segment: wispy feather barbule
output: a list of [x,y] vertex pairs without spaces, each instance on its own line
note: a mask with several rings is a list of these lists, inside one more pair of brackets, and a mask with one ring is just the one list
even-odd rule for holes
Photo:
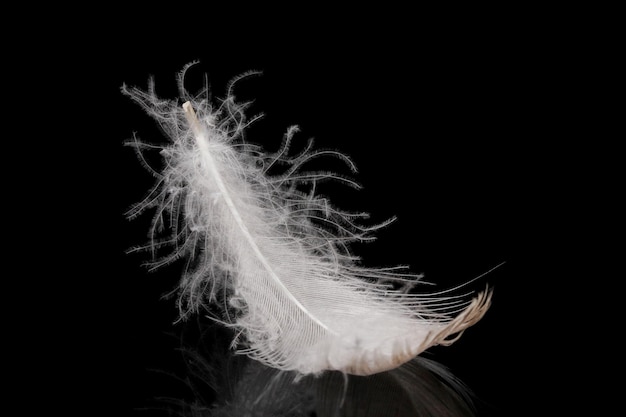
[[[171,253],[154,261],[154,268],[184,257],[186,264],[180,284],[178,299],[182,317],[201,310],[220,310],[222,323],[236,329],[240,335],[235,341],[241,352],[274,368],[312,374],[327,370],[337,370],[351,374],[366,375],[392,369],[406,362],[433,345],[451,343],[468,327],[480,320],[490,305],[491,291],[478,292],[474,297],[452,295],[447,291],[419,293],[412,288],[423,277],[408,272],[405,267],[365,268],[349,251],[350,242],[372,239],[374,231],[388,223],[366,226],[359,225],[365,214],[343,212],[315,192],[318,181],[333,179],[357,186],[352,180],[332,173],[305,171],[305,164],[318,156],[337,158],[355,172],[355,167],[347,156],[332,150],[314,150],[312,142],[296,155],[290,154],[290,146],[297,128],[288,129],[279,152],[270,153],[244,140],[246,104],[237,104],[231,89],[240,77],[231,82],[226,97],[215,106],[209,100],[208,89],[192,97],[183,86],[186,68],[179,74],[179,87],[182,101],[158,99],[152,82],[147,91],[124,86],[123,91],[142,106],[160,125],[172,142],[159,148],[165,164],[161,172],[153,170],[157,183],[147,197],[128,213],[133,218],[150,207],[156,210],[147,248],[158,254],[164,245],[172,248]],[[132,144],[143,161],[143,149],[156,147],[134,140]]]

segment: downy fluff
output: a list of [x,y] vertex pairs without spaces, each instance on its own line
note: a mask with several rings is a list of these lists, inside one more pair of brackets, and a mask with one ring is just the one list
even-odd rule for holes
[[414,288],[422,276],[409,273],[402,267],[372,269],[361,266],[348,249],[351,242],[371,239],[373,231],[386,225],[361,226],[364,214],[343,212],[315,192],[318,181],[333,179],[355,185],[351,180],[331,173],[305,171],[306,162],[322,156],[338,158],[354,171],[353,163],[341,153],[325,150],[314,150],[311,141],[302,152],[292,155],[290,147],[296,128],[288,129],[279,152],[270,153],[243,140],[246,104],[236,104],[232,91],[233,81],[226,97],[214,107],[207,90],[192,96],[182,87],[186,67],[178,77],[182,101],[158,99],[152,83],[147,91],[124,86],[122,91],[142,106],[159,124],[170,140],[166,146],[148,145],[137,140],[131,141],[143,161],[143,149],[158,147],[164,161],[163,170],[153,172],[158,182],[145,198],[128,213],[133,218],[147,209],[156,210],[147,248],[159,256],[163,247],[171,247],[171,253],[154,259],[155,268],[184,257],[185,267],[180,283],[178,300],[182,317],[201,310],[221,312],[220,321],[236,330],[239,335],[234,342],[242,352],[270,367],[314,375],[325,370],[336,370],[355,375],[369,375],[398,367],[433,345],[452,343],[463,330],[480,320],[490,305],[491,290],[478,293],[472,298],[453,296],[446,292],[417,293]]

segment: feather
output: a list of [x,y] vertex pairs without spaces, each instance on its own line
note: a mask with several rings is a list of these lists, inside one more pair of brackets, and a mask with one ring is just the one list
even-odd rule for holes
[[[360,224],[365,214],[343,212],[314,190],[320,181],[333,179],[355,186],[355,181],[332,173],[304,171],[304,164],[321,156],[338,158],[354,171],[352,161],[337,151],[312,149],[311,143],[301,154],[290,156],[290,147],[296,128],[289,129],[278,152],[268,153],[242,139],[248,123],[245,114],[247,104],[237,104],[231,91],[237,79],[229,85],[227,97],[216,107],[209,101],[207,88],[193,97],[183,88],[186,68],[179,75],[179,87],[183,105],[176,100],[163,100],[156,96],[153,82],[147,91],[123,86],[122,90],[157,120],[171,142],[161,147],[164,166],[161,171],[155,170],[156,185],[146,198],[129,212],[129,217],[135,217],[150,207],[156,210],[147,248],[158,254],[165,245],[173,248],[170,253],[155,260],[152,266],[157,267],[186,257],[186,265],[178,290],[178,303],[182,318],[204,309],[221,308],[221,321],[239,334],[233,342],[244,353],[270,367],[314,375],[328,369],[358,375],[368,375],[396,368],[432,346],[451,343],[467,328],[481,319],[490,305],[491,289],[478,293],[472,297],[453,295],[448,291],[419,293],[413,288],[423,276],[409,273],[404,267],[368,268],[361,265],[349,249],[349,243],[371,239],[374,231],[388,223],[365,226]],[[140,152],[146,145],[136,139],[132,143]],[[397,289],[398,284],[410,288]],[[169,231],[169,238],[161,239]]]

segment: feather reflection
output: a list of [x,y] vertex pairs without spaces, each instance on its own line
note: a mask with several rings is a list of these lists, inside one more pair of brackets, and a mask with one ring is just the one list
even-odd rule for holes
[[183,377],[190,395],[184,399],[168,399],[162,410],[183,417],[433,417],[475,416],[470,391],[441,364],[419,356],[396,369],[367,376],[348,375],[337,371],[327,371],[317,375],[302,375],[292,371],[283,371],[268,367],[243,355],[235,354],[229,345],[232,335],[226,330],[210,324],[202,332],[193,345],[186,340],[181,350],[186,366]]

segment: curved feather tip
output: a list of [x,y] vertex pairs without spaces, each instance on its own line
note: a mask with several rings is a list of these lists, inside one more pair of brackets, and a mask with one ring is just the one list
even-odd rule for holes
[[[179,76],[181,96],[185,104],[157,98],[152,84],[147,92],[123,86],[123,91],[137,102],[157,120],[171,141],[160,148],[164,163],[162,171],[153,170],[158,182],[147,197],[128,213],[132,218],[149,208],[156,210],[147,248],[157,255],[164,245],[173,248],[172,252],[155,260],[152,266],[157,267],[185,257],[186,265],[179,287],[179,304],[182,318],[201,309],[221,309],[220,320],[243,336],[235,340],[241,351],[271,367],[310,375],[332,369],[362,376],[392,369],[408,361],[430,346],[453,343],[451,337],[477,322],[490,306],[491,291],[480,292],[471,302],[464,296],[395,290],[393,283],[412,288],[420,282],[421,275],[411,274],[403,268],[367,268],[360,266],[347,247],[351,242],[371,239],[373,231],[388,224],[365,226],[359,223],[366,214],[341,211],[315,192],[317,183],[328,179],[356,185],[352,180],[332,173],[305,171],[306,162],[321,156],[338,158],[354,171],[353,163],[343,154],[330,150],[313,150],[311,144],[301,153],[291,156],[290,147],[296,128],[289,129],[280,151],[270,153],[242,139],[248,123],[245,116],[246,105],[236,103],[229,87],[227,98],[216,106],[209,102],[207,91],[193,97],[182,87],[185,70]],[[137,140],[131,142],[143,160],[142,150],[148,146]],[[159,239],[164,232],[170,232],[169,238]]]

